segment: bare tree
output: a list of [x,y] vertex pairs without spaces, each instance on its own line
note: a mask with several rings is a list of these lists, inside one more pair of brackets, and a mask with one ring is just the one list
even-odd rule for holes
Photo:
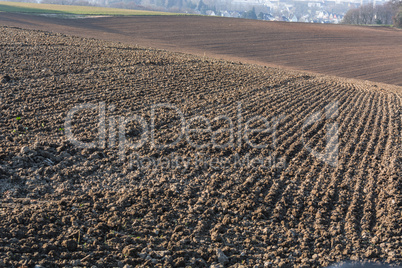
[[376,23],[379,24],[384,24],[391,25],[393,22],[392,17],[393,19],[394,13],[393,7],[391,2],[387,2],[389,3],[385,3],[384,5],[376,6],[375,10],[376,18]]
[[353,8],[355,9],[350,9],[345,15],[343,19],[343,23],[348,24],[360,24],[360,10],[357,8]]
[[392,8],[396,11],[394,16],[393,17],[394,26],[400,28],[402,28],[402,0],[391,0]]
[[398,23],[402,23],[401,20],[401,16],[402,0],[393,0],[382,5],[375,6],[371,3],[363,5],[361,7],[349,10],[344,17],[343,23],[348,24],[385,24],[389,25],[393,23],[395,26],[400,27]]

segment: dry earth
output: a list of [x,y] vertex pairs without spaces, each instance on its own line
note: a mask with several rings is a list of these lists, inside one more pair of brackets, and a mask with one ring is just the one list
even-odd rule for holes
[[[0,267],[70,267],[74,266],[101,267],[145,266],[202,267],[213,265],[217,267],[320,267],[344,260],[358,260],[402,264],[402,235],[401,94],[401,87],[310,74],[216,60],[96,40],[43,32],[0,27],[0,72],[2,79],[0,86]],[[124,161],[120,161],[117,127],[122,117],[141,116],[151,126],[152,104],[173,103],[183,114],[191,129],[207,127],[204,119],[190,121],[191,117],[202,116],[210,120],[214,133],[191,133],[190,141],[200,143],[214,139],[218,145],[228,144],[231,140],[229,117],[235,125],[234,144],[225,148],[209,146],[196,149],[185,139],[166,149],[151,148],[150,139],[140,148],[124,150]],[[104,106],[107,130],[105,147],[100,143],[94,148],[79,148],[66,138],[65,117],[77,104],[96,104],[98,108],[77,111],[72,121],[74,135],[84,142],[97,141],[98,117]],[[172,110],[156,109],[154,136],[158,144],[173,141],[181,130],[180,117]],[[249,133],[250,142],[270,145],[261,149],[246,144],[245,121],[257,116],[268,119],[269,132]],[[131,141],[137,141],[142,132],[140,123],[134,121],[128,124],[123,134]],[[336,136],[328,133],[338,133],[339,153],[329,150],[324,162],[311,152],[323,152],[327,144],[336,144]],[[146,158],[164,160],[152,169],[145,168]],[[250,126],[261,129],[262,120],[256,120]],[[191,160],[187,166],[178,161],[179,157]],[[134,152],[143,161],[142,166],[135,161]],[[246,157],[255,161],[247,165]],[[256,159],[264,159],[263,165]]]
[[122,42],[130,44],[156,48],[172,51],[211,56],[232,61],[234,60],[271,66],[283,66],[290,68],[350,78],[355,78],[398,85],[402,87],[402,31],[384,27],[364,27],[340,25],[269,22],[213,17],[189,16],[143,16],[99,18],[80,20],[69,20],[29,15],[2,13],[0,17],[0,25],[15,26],[25,28],[41,30],[49,30],[84,37],[88,37]]

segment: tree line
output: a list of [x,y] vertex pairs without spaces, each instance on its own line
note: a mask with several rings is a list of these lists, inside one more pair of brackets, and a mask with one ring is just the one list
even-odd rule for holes
[[348,24],[354,24],[367,25],[371,24],[386,25],[392,25],[392,24],[396,27],[402,28],[402,0],[392,0],[388,2],[381,5],[376,5],[376,6],[372,3],[370,3],[363,5],[358,8],[350,9],[345,15],[343,19],[343,23]]

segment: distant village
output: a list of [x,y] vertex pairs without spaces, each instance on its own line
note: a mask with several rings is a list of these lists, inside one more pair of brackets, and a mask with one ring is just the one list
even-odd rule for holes
[[298,9],[301,5],[295,5],[291,3],[276,3],[273,5],[262,7],[260,6],[254,7],[248,11],[226,10],[206,10],[205,15],[239,18],[255,19],[267,21],[303,22],[310,23],[334,23],[336,24],[341,22],[348,9],[336,11],[326,9],[325,3],[309,2],[305,3],[306,7]]
[[[207,4],[207,0],[200,0],[199,8],[195,11],[199,14],[214,16],[255,19],[269,21],[303,22],[308,23],[331,23],[336,24],[341,23],[344,16],[350,8],[356,8],[369,2],[367,1],[355,0],[335,0],[327,1],[323,0],[289,1],[247,0],[238,0],[227,2],[221,6],[215,1],[211,9],[211,3]],[[372,5],[380,5],[386,1],[374,1]],[[220,7],[228,7],[225,9]]]

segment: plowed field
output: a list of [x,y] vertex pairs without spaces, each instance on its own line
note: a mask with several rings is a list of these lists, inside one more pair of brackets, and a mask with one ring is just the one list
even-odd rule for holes
[[[357,260],[402,264],[402,222],[401,87],[217,60],[59,34],[2,27],[0,31],[0,95],[0,267],[11,267],[69,267],[73,266],[120,267],[140,266],[159,267],[207,267],[320,267],[344,260]],[[91,148],[82,148],[66,135],[70,129],[75,140],[95,145]],[[129,143],[139,142],[137,148],[129,147]],[[173,143],[164,149],[157,145]]]
[[402,87],[402,30],[383,27],[364,27],[340,25],[270,22],[213,17],[189,16],[144,16],[122,17],[108,17],[79,20],[70,20],[47,17],[6,13],[2,13],[0,17],[0,25],[15,26],[25,28],[41,30],[49,30],[84,37],[88,37],[123,42],[129,44],[194,54],[270,66],[282,66],[299,70],[309,71],[349,78],[355,78],[398,85]]

